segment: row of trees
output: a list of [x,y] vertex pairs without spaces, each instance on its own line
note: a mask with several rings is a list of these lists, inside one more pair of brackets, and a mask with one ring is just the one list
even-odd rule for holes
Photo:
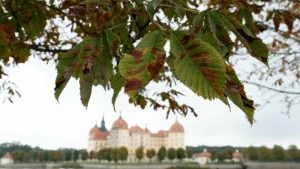
[[[83,161],[95,159],[102,160],[112,161],[116,162],[121,161],[125,161],[128,157],[129,153],[126,147],[121,147],[117,149],[111,148],[102,149],[97,152],[92,151],[89,153],[85,150],[66,149],[52,150],[43,150],[39,148],[32,148],[29,146],[17,146],[14,144],[12,149],[6,144],[0,144],[0,150],[4,152],[10,152],[15,162],[30,162],[67,161],[77,161],[79,158]],[[161,161],[168,159],[172,162],[175,159],[181,160],[186,157],[188,158],[192,158],[193,151],[197,154],[205,148],[210,151],[212,160],[218,159],[218,160],[222,161],[225,159],[232,159],[232,154],[236,148],[232,147],[203,147],[188,147],[186,152],[180,148],[176,150],[173,148],[166,149],[165,147],[161,147],[157,152],[153,149],[144,150],[143,146],[135,150],[135,156],[139,161],[145,157],[149,158],[150,163],[152,158],[157,155],[158,160]],[[245,158],[246,158],[252,161],[280,161],[289,160],[300,161],[300,151],[295,145],[291,145],[286,151],[282,146],[275,145],[272,149],[265,146],[257,147],[252,146],[239,148],[243,154]]]
[[[176,158],[181,161],[182,159],[186,157],[185,150],[182,148],[178,148],[177,150],[173,148],[169,148],[168,151],[165,147],[161,147],[157,153],[157,157],[160,162],[161,162],[167,157],[171,162]],[[144,158],[144,152],[143,147],[139,147],[136,151],[136,156],[139,161]],[[156,151],[153,149],[151,149],[146,151],[146,155],[149,159],[151,163],[151,159],[156,155]],[[187,156],[191,158],[191,153]]]
[[15,162],[46,162],[50,161],[54,162],[59,161],[77,161],[79,157],[80,152],[77,150],[44,150],[36,151],[34,150],[30,152],[25,152],[22,150],[18,149],[11,152],[12,157]]
[[[54,162],[59,161],[65,161],[67,162],[72,161],[76,162],[80,158],[84,162],[88,160],[98,159],[99,161],[104,160],[108,161],[109,163],[113,161],[113,162],[117,163],[119,161],[123,162],[127,160],[129,153],[127,147],[121,147],[119,148],[106,148],[102,149],[97,152],[92,151],[89,153],[85,150],[80,151],[76,150],[56,150],[52,151],[44,150],[37,151],[25,152],[21,150],[15,150],[11,153],[14,161],[17,162],[46,162],[50,161]],[[180,148],[176,149],[172,148],[166,149],[165,147],[161,147],[157,153],[154,149],[149,149],[145,151],[143,147],[138,147],[135,152],[136,159],[140,162],[144,157],[146,155],[150,162],[155,155],[157,155],[158,160],[161,162],[167,158],[171,161],[175,159],[181,160],[186,157],[191,158],[192,156],[192,151],[187,151],[187,155],[184,149]]]
[[217,159],[221,161],[225,160],[226,159],[233,159],[232,155],[235,150],[238,149],[243,153],[244,157],[252,161],[285,161],[283,160],[290,161],[299,161],[300,159],[300,150],[294,145],[290,145],[288,149],[285,150],[282,146],[276,145],[272,148],[269,148],[265,146],[256,147],[252,146],[246,147],[239,147],[237,148],[229,146],[219,147],[197,146],[199,147],[188,147],[191,149],[196,153],[200,153],[204,149],[208,149],[208,150],[211,154],[211,159],[213,160]]
[[[108,162],[115,161],[113,162],[123,161],[127,160],[129,153],[128,149],[126,147],[114,148],[104,148],[97,152],[92,151],[89,153],[85,150],[67,149],[49,150],[45,150],[38,147],[32,147],[28,145],[23,145],[17,141],[12,143],[4,143],[0,144],[0,152],[2,157],[6,152],[10,152],[14,161],[17,162],[46,162],[67,161],[65,162],[73,161],[75,162],[80,159],[80,160],[85,161],[89,160],[96,159],[100,161],[103,160],[107,160]],[[177,159],[181,160],[186,157],[191,158],[192,156],[192,149],[188,149],[185,153],[185,149],[180,148],[176,150],[173,148],[166,149],[165,147],[161,147],[157,153],[155,149],[144,149],[143,147],[139,147],[135,152],[136,159],[139,161],[145,157],[149,158],[150,163],[153,157],[157,155],[158,160],[162,161],[168,159],[172,161],[177,158]]]
[[251,146],[243,150],[247,159],[254,161],[282,161],[287,160],[300,161],[300,150],[294,145],[289,146],[289,147],[286,151],[282,146],[276,145],[271,149],[265,146],[257,147],[256,147]]
[[[100,150],[97,152],[91,151],[88,155],[87,152],[84,152],[84,156],[86,154],[90,160],[94,159],[98,159],[99,161],[103,160],[107,160],[109,162],[113,161],[117,163],[119,161],[123,161],[127,160],[128,154],[128,149],[125,147],[122,147],[118,148],[104,148]],[[83,161],[84,161],[88,158],[84,159],[83,157]]]
[[[181,160],[187,156],[187,157],[191,158],[192,156],[192,151],[187,151],[187,155],[184,153],[186,153],[184,149],[180,148],[177,149],[177,150],[173,148],[169,148],[168,151],[165,147],[161,147],[157,153],[157,155],[155,149],[149,149],[145,151],[143,147],[138,147],[135,152],[135,156],[139,162],[146,156],[149,160],[150,164],[152,159],[156,154],[158,159],[161,163],[166,157],[171,161],[172,161],[176,158],[181,161]],[[127,148],[125,147],[122,147],[118,148],[106,148],[102,149],[97,152],[91,151],[88,156],[90,160],[94,159],[98,159],[99,161],[103,160],[107,160],[109,162],[114,161],[116,164],[118,161],[122,161],[122,162],[127,160],[129,154]],[[83,161],[87,160],[83,157]],[[86,154],[87,153],[86,151],[84,155]]]

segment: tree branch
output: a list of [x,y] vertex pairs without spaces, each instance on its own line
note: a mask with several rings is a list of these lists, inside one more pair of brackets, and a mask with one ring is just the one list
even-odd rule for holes
[[252,82],[245,80],[241,82],[244,83],[245,83],[258,86],[259,87],[274,91],[281,93],[290,94],[296,95],[300,95],[300,92],[295,92],[280,90],[276,89],[266,86],[253,82]]
[[54,53],[65,52],[69,51],[69,49],[65,50],[67,49],[44,49],[38,48],[41,46],[39,45],[28,45],[30,49],[41,52],[50,52]]
[[[183,8],[181,8],[181,9],[192,12],[199,13],[199,11],[195,9]],[[163,4],[159,4],[158,6],[165,7],[173,8],[174,10],[174,6],[170,5]]]

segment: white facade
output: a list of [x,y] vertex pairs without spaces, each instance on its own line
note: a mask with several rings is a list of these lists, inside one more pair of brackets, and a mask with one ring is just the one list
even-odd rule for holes
[[199,153],[200,154],[196,155],[195,160],[198,164],[203,165],[208,164],[206,163],[210,163],[212,162],[211,159],[211,154],[205,149],[204,148],[203,152]]
[[206,157],[196,157],[195,160],[198,164],[203,165],[211,162],[210,158]]
[[241,155],[239,151],[240,150],[236,150],[233,154],[232,157],[233,155],[232,161],[237,163],[241,161],[240,160]]
[[185,135],[183,126],[176,121],[170,128],[170,130],[161,130],[156,133],[151,133],[147,128],[143,129],[139,126],[135,126],[130,128],[128,128],[127,122],[120,117],[114,122],[110,131],[106,131],[104,119],[102,121],[101,127],[96,126],[91,129],[89,134],[88,149],[87,147],[88,152],[92,151],[97,152],[103,148],[118,148],[124,146],[128,149],[129,155],[129,161],[135,161],[135,150],[139,147],[144,147],[145,154],[148,149],[155,149],[157,153],[158,151],[163,145],[166,149],[171,148],[176,148],[174,149],[182,148],[186,151],[185,139]]
[[13,163],[13,160],[10,154],[8,152],[7,154],[3,156],[0,160],[0,164],[3,165],[9,164]]

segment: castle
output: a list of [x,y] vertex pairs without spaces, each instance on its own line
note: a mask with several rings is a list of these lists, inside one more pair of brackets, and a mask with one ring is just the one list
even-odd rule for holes
[[183,126],[179,123],[177,118],[175,123],[170,127],[170,130],[161,130],[156,133],[150,132],[147,128],[143,129],[141,127],[137,126],[132,127],[128,128],[127,122],[120,116],[113,124],[111,130],[106,130],[104,118],[103,116],[100,127],[97,126],[97,124],[92,128],[91,128],[89,132],[88,147],[87,152],[93,151],[96,152],[103,148],[118,148],[124,146],[128,149],[129,155],[129,161],[135,160],[130,158],[134,158],[135,150],[141,146],[143,147],[145,151],[148,149],[155,149],[156,153],[163,145],[166,149],[171,148],[182,148],[186,151],[185,139],[185,135]]

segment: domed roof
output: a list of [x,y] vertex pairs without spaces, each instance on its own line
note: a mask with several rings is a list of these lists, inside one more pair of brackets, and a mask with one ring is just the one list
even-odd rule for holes
[[107,140],[108,132],[106,131],[101,131],[99,130],[91,134],[89,139],[92,140]]
[[128,125],[126,121],[122,119],[121,115],[113,124],[112,128],[123,129],[128,129]]
[[184,133],[184,129],[182,125],[177,121],[171,126],[170,131],[171,132]]
[[94,127],[90,129],[89,134],[90,135],[96,132],[97,131],[99,131],[99,128],[96,124]]

